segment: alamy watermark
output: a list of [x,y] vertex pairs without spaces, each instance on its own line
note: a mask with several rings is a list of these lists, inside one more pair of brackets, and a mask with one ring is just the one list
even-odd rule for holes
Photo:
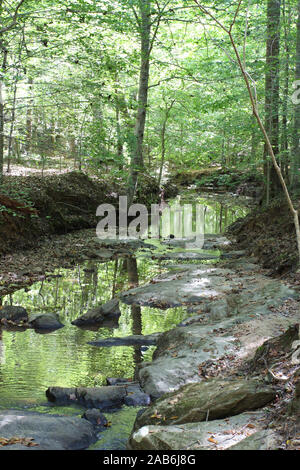
[[181,239],[187,248],[193,248],[202,249],[204,242],[204,206],[199,204],[186,204],[180,205],[178,201],[173,205],[152,204],[150,213],[145,205],[141,204],[134,204],[128,207],[128,201],[127,196],[120,196],[118,208],[110,204],[103,204],[98,207],[96,215],[103,218],[99,222],[96,230],[98,238],[103,240],[108,239],[118,239],[122,240],[131,239],[157,239],[168,238]]

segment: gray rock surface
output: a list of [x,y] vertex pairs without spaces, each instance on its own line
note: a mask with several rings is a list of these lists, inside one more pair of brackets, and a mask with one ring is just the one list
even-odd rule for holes
[[0,311],[0,320],[3,319],[11,321],[16,323],[23,322],[27,322],[28,320],[28,316],[27,312],[23,307],[17,306],[4,306]]
[[132,434],[127,445],[128,449],[137,450],[224,450],[242,441],[251,433],[255,433],[259,426],[259,420],[262,414],[261,412],[249,414],[245,413],[223,420],[218,420],[205,422],[166,426],[164,425],[156,425],[144,426]]
[[284,438],[280,438],[274,431],[270,430],[261,430],[242,440],[240,442],[229,447],[228,450],[245,450],[243,451],[252,450],[277,450],[282,442]]
[[[211,325],[206,325],[193,324],[187,327],[179,327],[162,334],[158,340],[157,347],[153,355],[153,361],[148,363],[146,362],[142,363],[138,372],[140,382],[144,391],[155,399],[166,393],[173,391],[186,384],[200,381],[199,372],[199,364],[211,360],[215,361],[226,354],[233,353],[236,351],[237,347],[236,339],[229,334],[218,335],[213,331],[217,326]],[[224,328],[228,325],[224,322],[218,325]]]
[[55,314],[50,314],[46,313],[48,314],[43,314],[34,316],[34,317],[29,319],[29,323],[30,327],[31,327],[38,330],[56,330],[61,328],[65,326],[59,321]]
[[276,396],[276,390],[260,381],[252,379],[248,380],[243,379],[229,380],[214,378],[199,383],[187,385],[174,392],[166,394],[156,401],[139,416],[137,418],[134,427],[134,431],[144,426],[160,424],[165,425],[173,425],[227,418],[248,411],[259,409],[271,402]]
[[159,338],[161,334],[160,333],[156,333],[151,335],[134,335],[126,337],[121,338],[115,337],[101,339],[96,341],[88,342],[88,344],[99,347],[110,347],[125,346],[144,345],[148,346],[152,345],[156,345]]
[[94,408],[104,410],[119,408],[125,404],[128,406],[146,406],[150,404],[150,397],[140,389],[139,384],[133,383],[126,383],[128,384],[107,386],[92,388],[73,388],[49,387],[46,391],[46,395],[49,401],[59,405],[64,405],[72,403],[76,403],[86,407],[87,408]]
[[100,306],[90,310],[85,314],[72,322],[73,325],[80,326],[84,326],[91,325],[100,324],[104,321],[109,320],[118,320],[121,314],[119,307],[119,299],[113,299]]
[[107,426],[108,422],[105,416],[100,411],[100,410],[93,408],[94,409],[89,409],[85,411],[85,412],[82,416],[83,419],[85,419],[91,423],[98,428],[104,428]]
[[200,309],[202,303],[220,300],[223,302],[226,295],[231,294],[240,296],[240,305],[244,305],[249,310],[255,311],[259,306],[261,312],[267,312],[269,306],[275,303],[279,303],[289,297],[291,297],[296,294],[281,282],[267,277],[257,273],[255,276],[251,273],[216,267],[205,265],[188,265],[180,271],[172,271],[157,277],[154,281],[146,285],[129,290],[121,295],[120,299],[127,304],[132,304],[141,305],[164,309],[186,305],[198,305]]
[[6,438],[16,437],[33,438],[33,442],[39,445],[32,447],[26,447],[19,444],[2,447],[1,450],[79,450],[88,448],[92,443],[96,442],[97,438],[95,433],[94,426],[86,420],[81,418],[42,414],[31,412],[12,410],[5,411],[0,409],[0,421],[1,437]]

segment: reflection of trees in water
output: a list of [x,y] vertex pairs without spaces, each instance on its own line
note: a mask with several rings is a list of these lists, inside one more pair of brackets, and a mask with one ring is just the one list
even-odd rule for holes
[[[137,262],[136,258],[132,257],[127,259],[127,264],[128,280],[130,287],[135,288],[133,287],[138,287],[139,283],[139,278],[138,271]],[[137,305],[131,305],[132,329],[132,335],[142,335],[142,318],[141,307]],[[134,358],[133,356],[135,366],[134,379],[137,380],[138,366],[142,363],[143,359],[142,355],[141,346],[134,346]]]

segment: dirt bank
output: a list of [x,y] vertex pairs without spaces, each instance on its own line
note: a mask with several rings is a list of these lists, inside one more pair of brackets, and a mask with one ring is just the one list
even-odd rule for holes
[[228,191],[235,192],[242,195],[259,198],[261,197],[262,193],[263,182],[258,173],[249,171],[243,171],[231,168],[212,167],[195,170],[180,171],[171,175],[170,180],[174,184],[179,187],[185,187],[193,185],[203,189],[217,191]]
[[252,255],[258,258],[259,262],[264,268],[271,269],[271,273],[279,275],[290,273],[296,270],[298,258],[294,224],[290,213],[286,203],[281,200],[276,200],[270,207],[263,209],[257,208],[250,214],[243,219],[238,220],[228,228],[228,236],[234,236],[240,249],[245,249],[249,255]]
[[[13,250],[33,247],[39,239],[50,235],[67,233],[71,231],[95,227],[97,223],[96,210],[101,203],[118,204],[118,195],[125,194],[125,182],[121,180],[91,178],[81,172],[72,172],[61,175],[35,176],[20,176],[6,177],[0,191],[0,254],[6,253]],[[150,204],[158,201],[159,189],[154,179],[144,174],[142,187],[137,195],[138,203]]]

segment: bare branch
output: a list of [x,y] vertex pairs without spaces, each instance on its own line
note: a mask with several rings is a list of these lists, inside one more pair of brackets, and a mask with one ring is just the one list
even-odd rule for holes
[[227,33],[231,32],[207,9],[202,5],[200,4],[198,0],[194,0],[197,5],[201,11],[207,15],[212,19],[213,19],[218,26]]
[[2,34],[8,31],[13,28],[16,24],[17,23],[19,10],[20,8],[26,0],[20,0],[19,4],[17,6],[13,15],[13,18],[11,23],[7,26],[1,29],[0,30],[0,34]]
[[234,17],[229,29],[230,33],[232,30],[233,26],[234,26],[238,15],[241,7],[242,1],[243,0],[239,0],[239,1]]

